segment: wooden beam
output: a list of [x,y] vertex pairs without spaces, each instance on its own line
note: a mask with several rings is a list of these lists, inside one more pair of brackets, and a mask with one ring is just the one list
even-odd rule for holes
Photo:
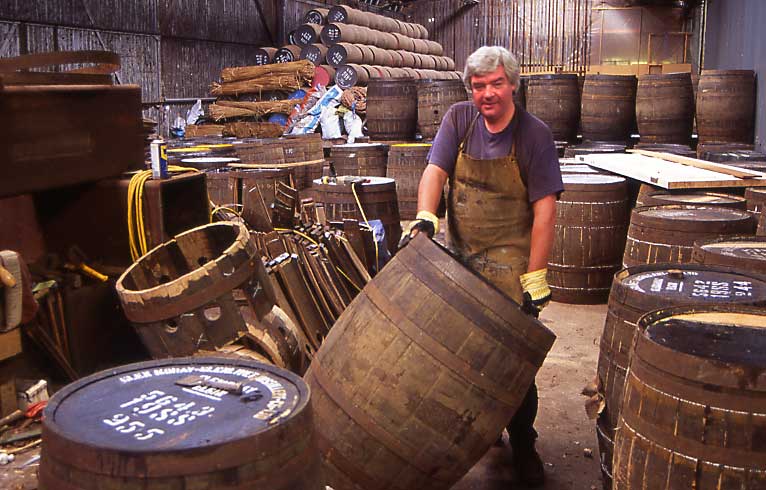
[[627,153],[633,153],[669,161],[725,174],[744,179],[757,178],[764,177],[763,173],[740,168],[718,163],[706,161],[663,152],[635,149],[629,149]]

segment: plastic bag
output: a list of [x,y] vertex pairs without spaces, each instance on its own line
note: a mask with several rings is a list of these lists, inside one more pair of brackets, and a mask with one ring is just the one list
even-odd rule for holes
[[202,103],[200,99],[198,99],[189,110],[187,113],[185,123],[189,125],[196,124],[199,119],[204,116],[204,112],[202,107]]
[[340,119],[336,111],[336,107],[328,106],[323,108],[320,117],[320,121],[323,139],[335,139],[343,137],[340,124]]
[[354,111],[349,111],[344,114],[343,119],[344,125],[346,130],[348,134],[348,143],[353,145],[355,139],[363,136],[363,132],[362,128],[363,124],[362,120]]

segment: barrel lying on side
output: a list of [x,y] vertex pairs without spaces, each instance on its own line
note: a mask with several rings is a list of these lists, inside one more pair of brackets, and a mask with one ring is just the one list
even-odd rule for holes
[[420,234],[403,249],[373,278],[337,320],[305,376],[311,390],[320,448],[329,485],[336,490],[397,489],[446,490],[456,483],[488,450],[519,405],[554,340],[554,335],[536,320],[522,313],[515,303],[454,259],[434,242]]
[[727,490],[764,488],[766,484],[766,448],[761,442],[761,434],[766,433],[766,383],[762,374],[766,367],[766,312],[762,309],[735,307],[681,307],[649,313],[640,320],[639,328],[645,331],[637,339],[631,361],[620,420],[615,440],[614,471],[614,490],[667,488],[672,489]]
[[598,384],[605,401],[605,408],[599,415],[596,426],[604,488],[611,489],[614,432],[618,423],[629,359],[629,352],[638,331],[637,323],[641,316],[655,309],[686,305],[725,305],[729,304],[756,305],[766,305],[766,279],[759,275],[723,267],[692,264],[660,264],[656,265],[631,267],[620,271],[615,275],[610,293],[606,319],[600,341],[598,365]]
[[614,274],[620,267],[628,224],[629,208],[626,178],[596,174],[576,174],[565,173],[563,177],[564,189],[556,207],[555,237],[548,264],[548,280],[554,301],[569,303],[590,304],[606,301]]
[[637,265],[659,263],[690,263],[694,242],[698,240],[717,237],[723,235],[752,234],[755,224],[748,212],[725,208],[684,205],[668,205],[666,206],[650,206],[635,208],[632,213],[623,261],[625,267]]

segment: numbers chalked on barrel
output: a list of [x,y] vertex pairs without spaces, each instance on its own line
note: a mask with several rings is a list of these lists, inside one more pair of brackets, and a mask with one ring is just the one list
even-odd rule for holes
[[62,430],[84,430],[91,444],[121,450],[135,449],[200,447],[238,438],[243,434],[263,431],[288,417],[304,402],[305,388],[287,373],[265,365],[228,364],[220,359],[187,359],[183,362],[176,359],[165,363],[142,363],[120,368],[116,373],[98,374],[88,382],[71,384],[52,406],[48,416],[51,423]]

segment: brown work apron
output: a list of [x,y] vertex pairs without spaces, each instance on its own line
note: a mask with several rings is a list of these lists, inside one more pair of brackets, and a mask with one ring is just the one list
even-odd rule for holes
[[480,274],[518,303],[523,301],[523,293],[519,280],[520,275],[526,273],[529,257],[533,216],[526,186],[522,180],[516,153],[516,127],[510,155],[491,159],[475,159],[465,153],[464,148],[478,119],[478,115],[473,120],[459,147],[459,153],[449,187],[447,222],[447,244],[467,266]]

